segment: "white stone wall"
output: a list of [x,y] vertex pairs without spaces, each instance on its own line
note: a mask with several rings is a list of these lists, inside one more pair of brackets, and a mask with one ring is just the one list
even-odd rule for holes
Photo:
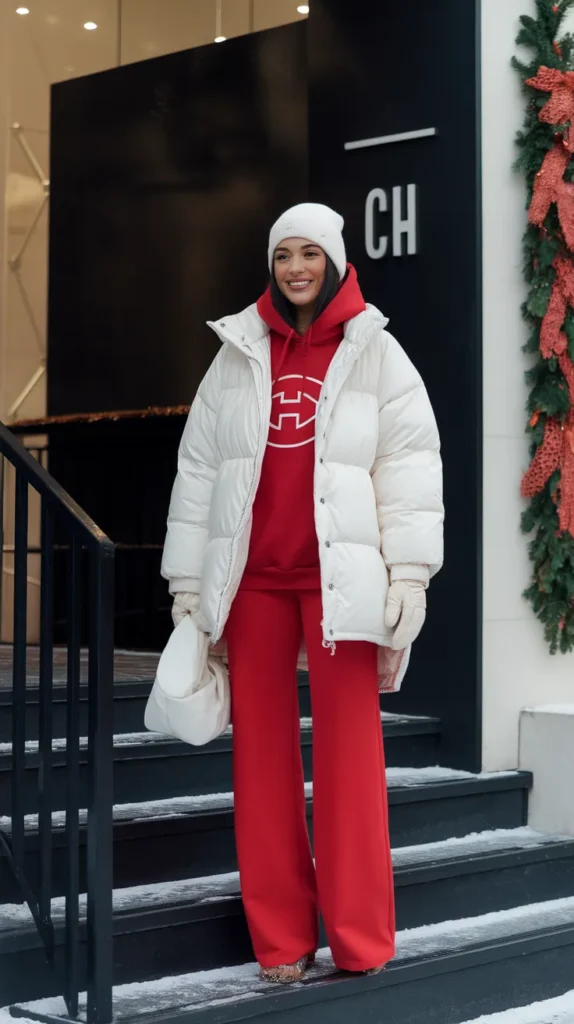
[[526,221],[526,196],[523,178],[511,170],[516,154],[513,138],[523,119],[525,109],[518,76],[510,67],[520,14],[534,13],[534,0],[482,0],[483,205],[484,339],[484,451],[483,760],[485,770],[512,769],[518,766],[519,717],[523,706],[574,701],[574,655],[552,657],[548,654],[542,627],[521,595],[531,578],[526,539],[519,530],[523,503],[519,492],[521,476],[528,463],[528,444],[525,434],[527,389],[522,375],[527,363],[521,348],[525,340],[525,329],[519,310],[526,291],[521,272],[521,241]]
[[538,830],[574,836],[574,797],[572,791],[572,781],[574,777],[574,702],[565,705],[553,704],[524,709],[521,715],[520,730],[520,767],[533,773],[534,783],[529,802],[529,824]]

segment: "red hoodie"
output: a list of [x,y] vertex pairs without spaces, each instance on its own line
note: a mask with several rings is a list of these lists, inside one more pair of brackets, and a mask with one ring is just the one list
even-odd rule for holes
[[252,531],[247,564],[241,585],[242,589],[320,589],[319,551],[314,516],[315,417],[321,388],[330,363],[343,337],[345,323],[366,308],[359,286],[355,269],[350,265],[345,280],[334,299],[302,337],[288,326],[273,305],[269,287],[256,304],[260,315],[270,328],[272,403],[268,439],[258,490],[254,501]]

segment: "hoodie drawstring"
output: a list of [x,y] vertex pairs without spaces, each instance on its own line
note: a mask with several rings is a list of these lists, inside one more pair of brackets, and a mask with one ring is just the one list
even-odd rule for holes
[[303,380],[307,380],[307,367],[310,350],[312,342],[312,334],[313,328],[311,324],[303,338]]
[[[296,333],[295,329],[290,329],[286,337],[281,353],[277,368],[273,385],[279,380],[281,371],[286,360],[291,343]],[[303,366],[303,379],[307,380],[307,365],[312,339],[312,326],[310,326],[301,339],[302,344]]]
[[280,376],[281,371],[287,356],[290,344],[293,337],[296,333],[294,329],[290,329],[286,337],[277,367],[275,378],[272,382],[274,386]]

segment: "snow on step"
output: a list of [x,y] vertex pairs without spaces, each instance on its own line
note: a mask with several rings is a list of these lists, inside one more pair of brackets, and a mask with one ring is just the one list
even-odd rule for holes
[[[120,820],[133,816],[145,817],[162,815],[164,809],[170,816],[189,813],[195,810],[216,810],[233,807],[233,792],[227,792],[186,797],[178,797],[140,803],[117,805],[114,809],[114,816]],[[386,769],[387,785],[391,788],[423,786],[458,781],[499,779],[516,777],[519,773],[514,771],[473,774],[465,771],[437,766],[414,768],[391,767]],[[305,795],[312,798],[313,790],[312,781],[305,784]]]
[[[168,977],[149,982],[127,984],[114,988],[114,1019],[143,1013],[150,1014],[177,1008],[189,1008],[204,1005],[216,1006],[225,1003],[238,1001],[269,993],[269,985],[259,980],[257,964],[249,964],[241,966]],[[64,1017],[67,1013],[62,997],[55,997],[21,1005],[27,1009],[44,1014],[52,1014]],[[80,996],[80,1015],[85,1020],[86,1006],[85,993]]]
[[[10,1014],[9,1010],[6,1006],[5,1008],[0,1008],[0,1024],[14,1024],[15,1018]],[[31,1022],[25,1018],[21,1018],[17,1024],[37,1024],[37,1022]]]
[[[197,905],[223,899],[236,897],[239,893],[239,876],[236,871],[231,873],[157,883],[152,883],[117,889],[113,893],[113,904],[114,912],[149,909],[182,903]],[[32,924],[33,919],[26,904],[3,904],[1,910],[0,931],[11,931],[19,926]],[[51,900],[52,919],[56,923],[65,921],[65,897],[57,897]],[[80,917],[86,918],[86,895],[82,894],[79,901]]]
[[481,854],[500,853],[511,851],[536,849],[549,843],[558,843],[566,841],[573,841],[571,836],[551,835],[526,826],[513,829],[502,829],[471,833],[464,837],[454,838],[432,843],[414,845],[396,848],[392,852],[394,868],[405,868],[425,863],[435,863],[447,860],[474,857]]
[[448,768],[437,765],[419,768],[399,767],[391,767],[386,769],[388,787],[430,785],[457,781],[478,780],[485,780],[511,778],[518,776],[520,772],[514,771],[484,772],[475,774],[467,771]]
[[[180,742],[176,738],[147,730],[117,733],[113,738],[114,747],[125,747],[130,746],[172,744]],[[416,723],[427,720],[422,716],[416,716],[402,715],[386,712],[381,712],[381,722],[388,724]],[[66,738],[59,737],[52,740],[52,752],[66,751]],[[39,741],[25,741],[25,753],[33,754],[39,752]],[[312,717],[301,717],[300,726],[303,731],[312,730]],[[2,742],[0,746],[0,754],[12,754],[12,742]],[[82,735],[79,739],[79,746],[81,750],[88,750],[88,737]],[[229,726],[224,735],[232,736],[232,726]],[[182,743],[182,747],[186,746]]]
[[531,1004],[525,1007],[515,1008],[489,1016],[482,1016],[466,1023],[467,1024],[574,1024],[574,989],[562,996]]
[[[574,926],[574,898],[567,898],[474,917],[401,931],[397,935],[397,951],[395,962],[407,962],[413,959],[435,956],[455,950],[462,952],[467,948],[513,936],[521,937],[542,928],[551,928],[567,924]],[[259,980],[257,964],[239,966],[167,977],[154,981],[124,985],[114,988],[114,1014],[116,1018],[145,1012],[151,1013],[176,1007],[216,1006],[224,1002],[243,1000],[270,993],[269,986]],[[64,1015],[65,1009],[62,998],[50,998],[20,1005],[37,1012]],[[318,979],[334,971],[334,967],[328,949],[319,950],[316,967],[309,973],[309,979]],[[550,1024],[543,1018],[536,1024]],[[85,994],[81,1004],[85,1011]]]
[[[502,829],[470,834],[466,837],[393,849],[392,857],[395,870],[441,863],[455,859],[472,858],[484,854],[533,849],[564,841],[572,837],[550,836],[527,827],[513,829]],[[198,905],[216,900],[231,899],[240,894],[239,876],[237,871],[223,874],[134,886],[113,890],[114,912],[149,909],[182,903]],[[33,920],[26,904],[3,904],[0,930],[12,931],[19,926],[29,926]],[[55,922],[63,921],[65,912],[65,898],[59,897],[52,900],[52,917]],[[85,917],[85,894],[80,899],[80,916]]]
[[[148,820],[180,817],[199,811],[230,810],[233,806],[233,792],[167,798],[159,800],[114,805],[114,821]],[[517,771],[487,772],[477,774],[438,766],[418,768],[387,768],[386,773],[389,788],[411,787],[472,780],[510,779],[520,775]],[[65,811],[57,811],[52,813],[52,824],[55,829],[65,827]],[[25,830],[34,830],[38,828],[38,814],[25,815]],[[10,829],[10,817],[0,815],[0,828]],[[312,782],[305,783],[305,793],[308,798],[312,797]],[[85,824],[87,817],[86,809],[80,809],[80,824]]]
[[430,956],[480,943],[496,941],[517,934],[522,936],[540,929],[553,928],[566,925],[574,926],[574,896],[555,900],[521,906],[509,910],[493,912],[473,918],[464,918],[403,930],[397,934],[397,959],[407,959]]
[[[113,738],[114,746],[135,746],[171,742],[176,742],[171,738],[159,733],[149,732],[116,733]],[[57,737],[52,739],[52,752],[58,752],[65,751],[67,747],[67,741],[65,737]],[[32,740],[25,742],[25,752],[30,754],[39,753],[39,741]],[[0,743],[0,754],[12,754],[12,746],[11,742]],[[88,737],[80,736],[78,742],[80,750],[88,750]]]

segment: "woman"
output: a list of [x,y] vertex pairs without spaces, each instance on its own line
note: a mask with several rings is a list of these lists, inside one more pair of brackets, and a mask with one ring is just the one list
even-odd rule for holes
[[[385,331],[386,319],[362,298],[354,268],[346,263],[342,217],[323,205],[301,204],[283,214],[271,230],[269,248],[270,285],[259,301],[241,314],[210,324],[224,344],[197,392],[181,442],[162,567],[174,596],[174,622],[190,612],[220,653],[225,638],[232,690],[236,838],[243,899],[255,953],[265,979],[286,983],[301,980],[315,955],[320,910],[337,967],[348,972],[379,971],[394,954],[394,901],[378,688],[396,689],[405,670],[409,648],[425,621],[425,589],[442,562],[442,483],[437,427],[422,380],[395,339]],[[313,713],[314,864],[307,832],[296,676],[297,657],[307,654]]]

